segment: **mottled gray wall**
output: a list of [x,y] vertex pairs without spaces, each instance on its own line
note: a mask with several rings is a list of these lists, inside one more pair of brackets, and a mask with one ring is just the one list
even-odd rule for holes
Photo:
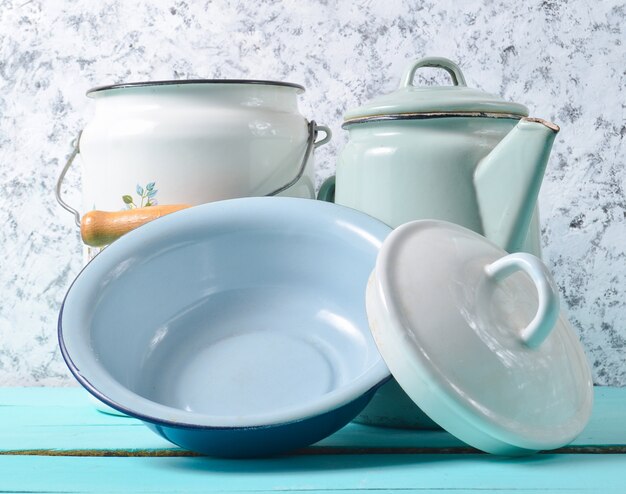
[[[122,81],[202,77],[281,79],[301,83],[308,87],[300,106],[306,116],[332,126],[336,138],[318,154],[319,179],[332,173],[336,154],[347,139],[339,124],[345,110],[395,88],[407,60],[427,55],[443,55],[460,62],[469,84],[528,105],[532,114],[561,124],[541,196],[545,257],[556,277],[571,316],[593,362],[595,379],[600,384],[626,384],[626,223],[624,121],[625,88],[624,3],[615,1],[458,1],[404,2],[396,0],[347,2],[320,1],[196,2],[139,1],[0,1],[0,354],[0,385],[71,384],[56,346],[56,316],[62,296],[81,265],[80,243],[72,218],[58,207],[53,198],[53,184],[73,138],[94,110],[83,94],[91,86]],[[79,202],[79,176],[74,171],[69,178],[71,200]]]

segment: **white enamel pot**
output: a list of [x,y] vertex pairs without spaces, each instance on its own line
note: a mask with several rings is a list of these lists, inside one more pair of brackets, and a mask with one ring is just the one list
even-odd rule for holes
[[[219,200],[250,196],[269,196],[278,195],[307,198],[314,198],[313,149],[330,140],[330,129],[308,121],[299,111],[297,97],[304,92],[303,86],[282,82],[245,80],[185,80],[122,84],[91,89],[86,95],[95,100],[95,113],[76,141],[75,148],[60,176],[57,186],[57,198],[63,207],[74,214],[79,226],[81,213],[63,201],[60,192],[63,179],[74,158],[80,153],[83,165],[83,213],[98,210],[116,214],[83,217],[83,228],[115,228],[112,235],[82,236],[86,244],[102,246],[141,223],[180,208]],[[326,136],[316,141],[320,129]]]

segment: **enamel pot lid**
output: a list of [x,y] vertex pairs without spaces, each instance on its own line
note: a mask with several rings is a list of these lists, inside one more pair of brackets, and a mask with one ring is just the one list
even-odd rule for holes
[[546,267],[538,258],[526,253],[508,254],[477,233],[447,222],[426,220],[408,223],[398,228],[385,240],[367,287],[367,314],[375,341],[392,374],[411,399],[439,425],[471,446],[495,454],[513,455],[560,447],[569,443],[583,430],[591,414],[593,395],[591,373],[582,346],[559,306],[558,292]]
[[[345,125],[356,123],[384,120],[392,120],[466,116],[479,117],[519,118],[528,116],[528,109],[523,105],[505,100],[499,96],[466,86],[465,78],[458,65],[444,57],[426,57],[413,62],[406,68],[399,87],[396,91],[376,98],[362,106],[348,111],[344,117]],[[451,85],[418,86],[413,84],[416,70],[426,67],[442,69],[448,73],[451,79]]]

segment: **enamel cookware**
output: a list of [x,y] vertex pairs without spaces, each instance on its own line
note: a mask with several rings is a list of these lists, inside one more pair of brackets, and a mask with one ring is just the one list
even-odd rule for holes
[[[508,252],[525,251],[539,255],[539,232],[535,214],[536,200],[552,145],[559,128],[555,125],[537,118],[528,118],[528,109],[523,105],[506,101],[498,96],[467,87],[464,75],[456,64],[446,58],[428,57],[410,63],[402,77],[399,89],[345,113],[343,126],[349,133],[348,142],[338,158],[335,177],[322,186],[320,197],[363,211],[394,227],[417,219],[437,219],[459,224],[484,235]],[[429,67],[444,70],[450,75],[451,85],[439,86],[420,86],[413,83],[416,71]]]
[[[314,198],[314,177],[313,150],[330,140],[330,129],[305,119],[298,109],[298,96],[304,93],[304,88],[297,84],[275,81],[202,79],[127,83],[93,88],[86,93],[95,103],[95,113],[75,142],[75,148],[57,182],[57,199],[64,208],[73,213],[85,244],[89,246],[87,258],[91,258],[98,250],[138,225],[178,209],[218,200],[251,196],[284,196]],[[65,174],[78,154],[83,166],[83,204],[80,212],[65,202],[61,195],[61,187]]]
[[[428,57],[409,63],[402,77],[399,88],[345,113],[343,127],[349,132],[348,141],[338,158],[335,175],[322,185],[318,197],[360,210],[381,220],[394,228],[412,220],[435,219],[456,223],[483,235],[509,253],[521,251],[540,256],[540,230],[536,202],[551,148],[559,127],[538,118],[528,118],[528,109],[522,105],[468,86],[460,68],[450,60],[438,57]],[[396,383],[392,381],[382,388],[358,420],[368,424],[401,427],[423,427],[426,422],[419,419],[418,411]],[[444,71],[450,76],[450,85],[423,86],[415,83],[415,75],[426,67]]]
[[558,292],[546,267],[538,258],[526,253],[508,253],[471,230],[447,222],[423,220],[409,223],[398,228],[386,239],[367,287],[367,310],[371,329],[380,351],[399,385],[412,401],[435,422],[468,444],[490,453],[515,455],[565,446],[581,432],[591,416],[593,394],[591,374],[583,349],[567,319],[560,310]]
[[114,408],[144,421],[154,432],[185,448],[215,456],[246,457],[283,453],[311,444],[339,429],[359,414],[391,373],[419,411],[473,447],[496,454],[515,455],[564,446],[587,424],[592,408],[592,377],[581,346],[559,307],[558,291],[545,267],[537,257],[525,253],[509,254],[477,233],[443,221],[413,221],[396,229],[353,209],[317,201],[288,198],[249,198],[216,202],[179,211],[134,230],[111,245],[88,264],[69,290],[58,321],[61,351],[72,373],[88,391]]
[[318,201],[288,198],[248,198],[215,202],[174,213],[135,229],[106,248],[85,267],[69,290],[59,317],[59,335],[62,353],[72,373],[87,390],[112,408],[143,420],[152,430],[184,448],[215,456],[244,457],[276,454],[312,444],[347,424],[363,409],[375,390],[390,375],[369,331],[364,303],[364,289],[382,243],[391,228],[363,213]]

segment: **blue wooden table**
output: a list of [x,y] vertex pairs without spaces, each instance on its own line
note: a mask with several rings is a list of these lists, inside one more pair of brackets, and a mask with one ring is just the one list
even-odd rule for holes
[[477,453],[443,431],[397,431],[351,424],[330,438],[295,454],[278,458],[255,460],[221,460],[197,456],[176,447],[155,435],[134,419],[103,414],[94,409],[82,390],[74,388],[0,388],[0,492],[38,493],[185,492],[316,492],[349,494],[358,491],[462,493],[611,492],[626,493],[626,389],[597,388],[593,419],[587,428],[573,444],[558,451],[521,458],[502,458]]

